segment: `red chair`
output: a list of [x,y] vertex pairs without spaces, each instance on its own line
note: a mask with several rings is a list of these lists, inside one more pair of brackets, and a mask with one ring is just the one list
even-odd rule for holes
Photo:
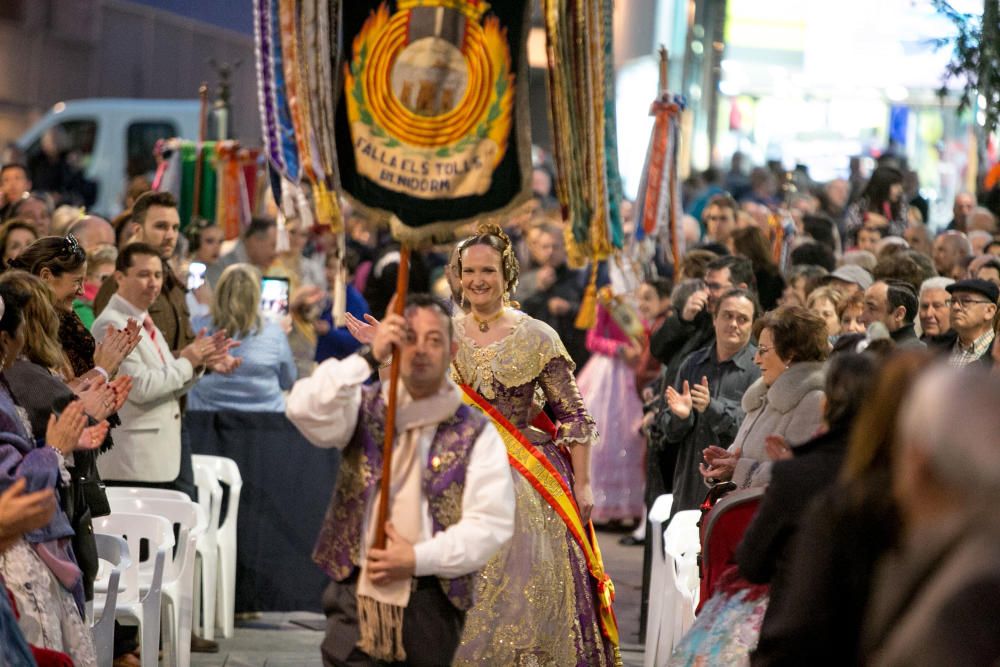
[[698,612],[705,603],[716,592],[721,575],[735,563],[734,559],[736,550],[759,505],[765,489],[760,487],[734,491],[718,500],[706,513],[701,522],[701,541],[702,549],[699,562],[701,585]]

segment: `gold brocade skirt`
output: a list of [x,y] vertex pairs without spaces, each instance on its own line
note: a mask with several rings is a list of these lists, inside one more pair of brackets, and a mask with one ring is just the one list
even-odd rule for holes
[[[467,614],[462,640],[453,665],[474,667],[493,666],[602,666],[620,664],[617,651],[602,635],[599,627],[594,584],[587,571],[583,553],[568,531],[564,522],[517,470],[513,471],[516,503],[515,526],[512,538],[478,575],[475,602]],[[568,458],[553,443],[539,447],[572,487],[572,470]]]

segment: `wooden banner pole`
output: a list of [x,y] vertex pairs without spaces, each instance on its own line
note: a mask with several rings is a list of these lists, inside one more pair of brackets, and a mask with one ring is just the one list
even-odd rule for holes
[[[386,410],[385,429],[378,511],[374,548],[384,549],[386,544],[385,525],[389,517],[390,487],[396,412],[397,395],[400,371],[399,350],[394,347],[390,371],[389,393]],[[410,249],[405,243],[401,248],[395,300],[393,312],[402,316],[404,311],[408,288]]]

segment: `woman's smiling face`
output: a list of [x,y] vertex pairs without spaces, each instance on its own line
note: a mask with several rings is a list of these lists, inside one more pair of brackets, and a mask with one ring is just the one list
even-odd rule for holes
[[470,304],[479,311],[488,312],[499,308],[502,303],[505,290],[500,253],[491,247],[483,244],[477,244],[462,250],[461,267],[461,281],[463,293]]

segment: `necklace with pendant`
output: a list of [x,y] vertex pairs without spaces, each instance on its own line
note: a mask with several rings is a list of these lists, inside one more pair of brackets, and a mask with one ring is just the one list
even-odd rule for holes
[[474,318],[478,324],[478,327],[481,332],[485,333],[489,331],[489,324],[500,318],[504,314],[504,310],[503,308],[495,315],[485,319],[481,319],[477,314],[473,313]]

